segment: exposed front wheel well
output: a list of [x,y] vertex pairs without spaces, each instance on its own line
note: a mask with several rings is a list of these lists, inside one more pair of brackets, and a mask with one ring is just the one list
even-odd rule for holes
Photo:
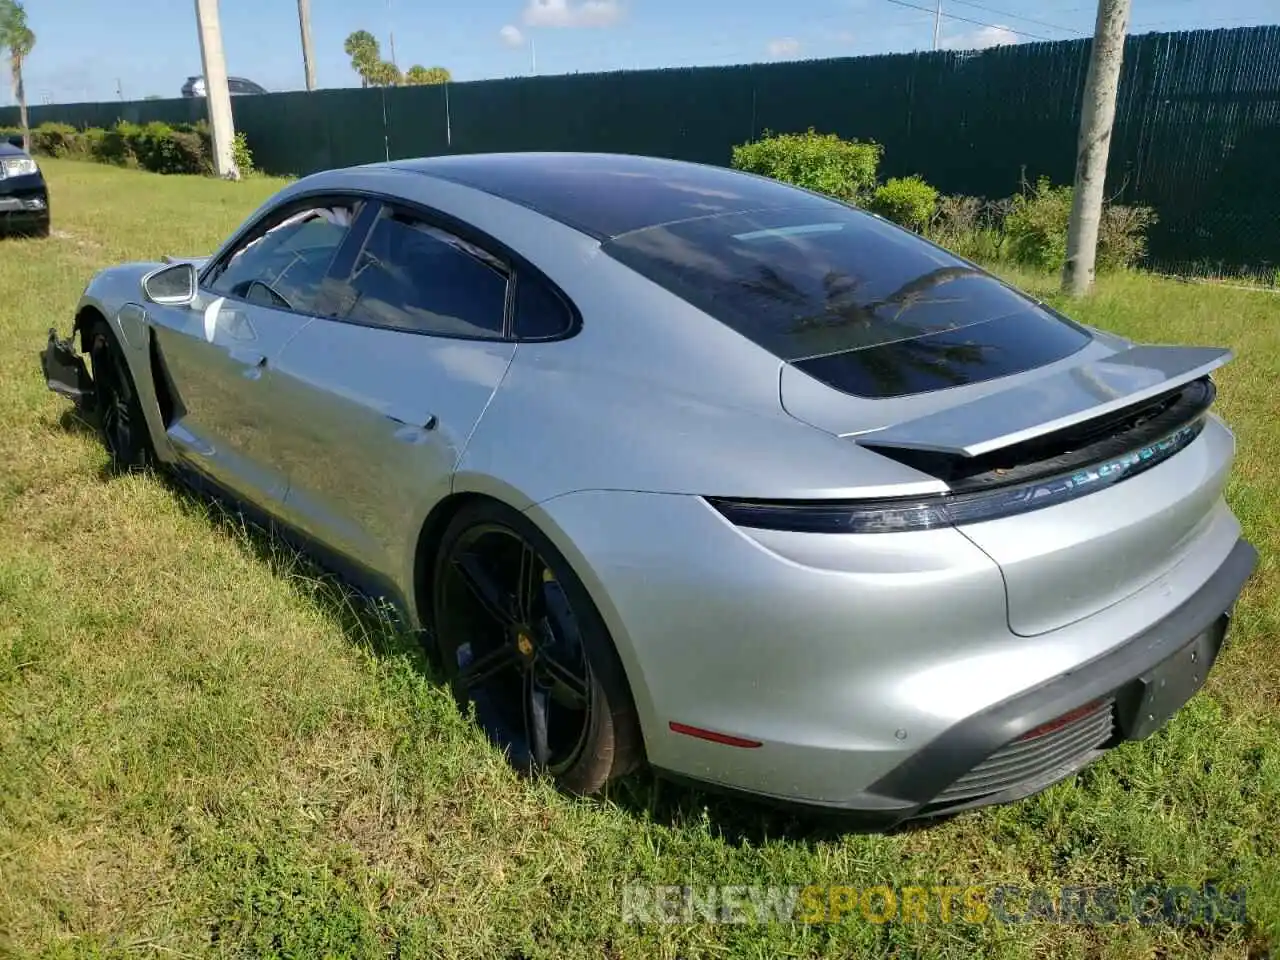
[[80,348],[82,353],[89,353],[88,332],[96,321],[106,322],[106,317],[94,307],[88,306],[81,309],[76,316],[73,324],[72,335],[73,339],[78,333],[80,340]]
[[[148,329],[146,334],[148,347],[148,368],[151,389],[160,413],[161,423],[165,430],[185,414],[166,370],[153,330]],[[87,354],[89,350],[88,332],[99,320],[111,327],[103,313],[94,306],[86,306],[79,311],[73,323],[72,338],[79,334],[81,352]],[[113,328],[112,335],[116,336]]]

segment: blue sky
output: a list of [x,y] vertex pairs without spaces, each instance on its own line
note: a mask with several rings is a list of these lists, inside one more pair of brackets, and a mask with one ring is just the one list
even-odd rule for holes
[[[358,82],[341,47],[351,31],[365,28],[381,39],[386,56],[393,31],[398,65],[416,64],[448,66],[457,81],[531,73],[535,54],[538,74],[858,55],[926,49],[932,44],[933,14],[903,4],[932,8],[934,0],[465,0],[366,0],[361,5],[335,0],[312,0],[312,26],[320,87],[352,86]],[[201,72],[193,0],[131,0],[127,5],[96,0],[28,0],[29,20],[39,39],[25,71],[29,103],[115,99],[119,90],[127,100],[153,95],[177,96],[186,77]],[[304,87],[295,0],[221,0],[221,18],[230,73],[255,80],[273,91]],[[1082,35],[1092,31],[1094,5],[1086,0],[943,0],[942,45],[965,47]],[[1134,32],[1245,25],[1280,21],[1280,0],[1134,0]],[[13,102],[5,84],[4,103]]]

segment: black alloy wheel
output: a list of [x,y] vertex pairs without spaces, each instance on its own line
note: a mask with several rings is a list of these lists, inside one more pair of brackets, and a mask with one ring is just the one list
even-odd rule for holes
[[101,439],[116,468],[124,470],[140,469],[150,462],[150,442],[134,383],[112,332],[105,322],[99,320],[90,329],[87,336],[94,389],[94,408],[97,414]]
[[436,563],[432,605],[437,649],[455,697],[463,708],[474,704],[478,724],[518,770],[548,774],[565,790],[590,794],[635,765],[641,750],[638,723],[614,648],[583,587],[551,544],[523,517],[497,503],[485,501],[463,510],[446,529]]

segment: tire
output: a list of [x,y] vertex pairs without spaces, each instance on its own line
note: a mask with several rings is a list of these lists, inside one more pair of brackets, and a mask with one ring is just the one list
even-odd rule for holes
[[[554,545],[525,516],[495,501],[484,500],[463,507],[447,526],[438,545],[431,586],[433,633],[436,652],[457,703],[465,711],[474,704],[479,725],[520,771],[549,774],[562,791],[587,796],[634,769],[644,759],[640,726],[621,663],[605,625],[581,581]],[[522,607],[521,594],[532,598]]]
[[153,464],[154,457],[148,430],[133,378],[113,331],[104,320],[96,320],[88,327],[83,341],[87,346],[95,392],[93,406],[97,415],[99,435],[115,469],[125,472],[143,469]]

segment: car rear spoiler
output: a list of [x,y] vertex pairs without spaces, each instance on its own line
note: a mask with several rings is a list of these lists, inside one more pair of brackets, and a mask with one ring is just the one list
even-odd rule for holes
[[1149,400],[1205,376],[1232,360],[1232,351],[1223,348],[1142,345],[943,410],[877,430],[851,436],[859,445],[932,452],[971,458],[1057,432]]

